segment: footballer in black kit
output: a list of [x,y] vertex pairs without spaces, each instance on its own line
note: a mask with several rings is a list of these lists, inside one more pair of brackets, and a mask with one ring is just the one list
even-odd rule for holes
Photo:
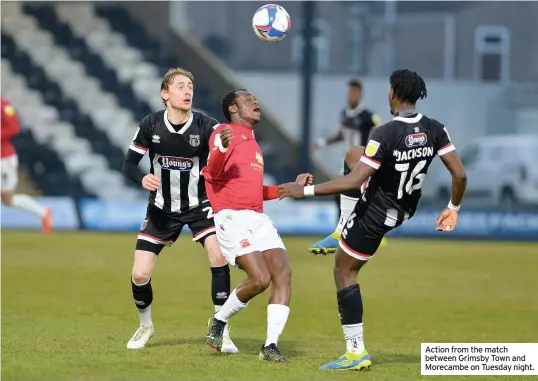
[[[143,222],[139,233],[136,249],[150,251],[158,254],[165,245],[171,245],[178,237],[184,225],[188,225],[193,234],[193,240],[203,244],[206,237],[215,233],[212,210],[206,195],[204,178],[200,174],[201,169],[206,165],[209,152],[209,139],[214,128],[219,123],[214,119],[198,112],[191,112],[188,122],[175,126],[168,121],[167,111],[163,110],[149,115],[141,122],[128,152],[127,161],[136,166],[148,151],[151,168],[150,173],[161,179],[161,186],[156,190],[150,192],[146,218]],[[136,181],[140,183],[142,179],[137,177]]]
[[412,217],[418,208],[422,186],[433,158],[438,155],[452,175],[452,197],[436,222],[436,231],[452,232],[457,224],[458,212],[466,187],[466,174],[445,127],[440,123],[416,111],[415,106],[417,100],[425,98],[427,94],[425,82],[416,72],[404,69],[393,72],[390,78],[389,101],[395,119],[373,130],[359,163],[347,175],[326,183],[304,187],[290,183],[279,186],[280,197],[302,197],[306,196],[340,194],[361,187],[367,181],[366,189],[344,227],[335,257],[334,277],[337,288],[337,298],[342,327],[346,343],[346,352],[336,360],[324,365],[320,369],[345,370],[358,370],[371,367],[372,361],[364,346],[363,333],[363,307],[361,293],[357,280],[358,272],[376,252],[384,235]]
[[429,167],[435,156],[442,156],[455,150],[451,142],[445,127],[440,123],[412,110],[400,113],[391,121],[374,130],[360,161],[377,171],[368,179],[366,188],[342,232],[341,247],[347,254],[363,259],[375,254],[384,235],[413,216],[418,206],[421,195],[421,188]]
[[[365,146],[371,133],[381,124],[381,118],[371,110],[365,107],[361,104],[363,95],[363,84],[357,79],[351,79],[348,83],[347,106],[342,109],[340,113],[340,127],[337,133],[332,138],[318,140],[312,147],[313,151],[325,146],[333,144],[343,140],[346,151],[344,162],[344,175],[350,172],[353,167],[358,163],[363,152],[359,150],[359,146]],[[314,254],[327,254],[335,252],[345,223],[353,211],[361,195],[361,189],[354,189],[335,197],[336,201],[340,210],[340,214],[337,225],[333,233],[312,245],[307,249]]]
[[361,105],[363,90],[363,84],[357,79],[352,79],[348,81],[348,90],[347,99],[348,105],[341,110],[340,115],[340,126],[337,133],[332,137],[325,139],[320,139],[312,145],[312,150],[314,151],[320,148],[343,141],[346,149],[359,145],[365,146],[365,145],[372,130],[381,124],[381,118],[371,110]]

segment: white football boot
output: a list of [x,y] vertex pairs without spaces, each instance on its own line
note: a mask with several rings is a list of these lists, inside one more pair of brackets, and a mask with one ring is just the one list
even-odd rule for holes
[[229,354],[238,353],[239,351],[235,344],[233,342],[230,337],[230,331],[229,326],[230,325],[226,324],[223,334],[223,341],[221,349],[222,354],[223,353],[227,353]]
[[139,349],[144,348],[152,336],[154,335],[155,331],[153,326],[149,327],[140,326],[135,332],[127,344],[127,349]]

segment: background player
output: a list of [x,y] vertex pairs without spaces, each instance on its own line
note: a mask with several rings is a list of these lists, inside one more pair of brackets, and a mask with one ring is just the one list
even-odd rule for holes
[[48,207],[44,207],[38,204],[33,198],[28,195],[20,194],[15,194],[18,181],[18,159],[16,151],[11,141],[13,137],[19,134],[20,130],[19,119],[13,106],[6,98],[2,97],[1,102],[2,113],[1,120],[0,156],[1,158],[1,181],[0,186],[2,202],[8,206],[16,208],[35,214],[41,218],[43,233],[47,235],[51,233],[52,229],[52,210]]
[[[263,201],[278,198],[277,186],[263,186],[264,166],[263,157],[259,146],[255,139],[253,128],[260,120],[260,109],[257,99],[247,90],[242,89],[225,93],[222,102],[222,109],[226,119],[232,125],[220,125],[214,132],[211,138],[212,149],[208,163],[202,172],[207,181],[207,190],[210,201],[215,211],[215,222],[218,239],[224,255],[230,264],[238,266],[246,272],[248,278],[235,289],[221,309],[210,320],[206,339],[209,346],[217,350],[221,350],[223,331],[228,319],[246,307],[250,300],[267,289],[272,282],[272,290],[267,311],[267,339],[259,354],[260,359],[284,363],[289,360],[277,348],[278,338],[282,333],[288,319],[291,281],[291,272],[284,244],[269,217],[263,213]],[[296,178],[304,184],[312,181],[312,177],[307,174]]]
[[[312,152],[316,151],[320,148],[342,141],[345,143],[346,153],[344,163],[344,175],[349,173],[359,161],[369,136],[374,128],[381,124],[381,118],[375,113],[361,105],[363,90],[362,83],[357,79],[351,79],[348,83],[347,106],[343,108],[340,114],[340,126],[338,131],[333,137],[326,139],[321,139],[312,144]],[[340,210],[340,217],[335,232],[308,248],[310,252],[316,254],[335,253],[342,229],[345,223],[351,214],[361,194],[360,190],[356,189],[345,193],[339,196],[337,200]]]
[[384,235],[414,215],[421,196],[421,187],[435,154],[439,155],[452,176],[452,197],[446,209],[442,211],[437,221],[437,230],[451,232],[457,224],[458,212],[466,187],[466,176],[464,168],[446,130],[442,124],[415,111],[416,100],[426,98],[427,92],[423,79],[416,73],[408,70],[396,70],[390,77],[389,101],[394,119],[373,132],[359,164],[346,176],[318,185],[305,187],[292,183],[281,186],[279,192],[281,197],[296,197],[337,194],[361,187],[366,180],[370,178],[365,192],[343,230],[335,258],[334,272],[339,312],[346,344],[346,353],[335,361],[324,365],[321,369],[362,369],[371,366],[371,359],[364,347],[362,318],[363,312],[362,298],[357,279],[358,271],[376,252]]
[[[157,258],[163,247],[171,245],[178,237],[184,225],[188,225],[193,234],[193,240],[203,245],[207,251],[212,275],[212,297],[215,310],[219,310],[226,300],[230,292],[230,271],[225,259],[222,255],[215,233],[212,209],[207,199],[204,180],[200,175],[200,169],[205,166],[209,152],[209,137],[219,122],[198,112],[191,112],[194,87],[194,79],[191,73],[183,69],[178,68],[169,70],[163,79],[161,86],[161,98],[166,106],[165,110],[148,115],[141,123],[130,146],[124,165],[124,171],[127,176],[150,191],[147,213],[138,235],[131,281],[134,300],[140,316],[140,326],[127,344],[128,349],[138,349],[144,347],[154,333],[151,311],[153,296],[151,277]],[[223,352],[234,353],[238,351],[229,336],[229,331],[227,325],[224,330]],[[144,174],[138,168],[138,164],[148,150],[151,166],[151,174]]]

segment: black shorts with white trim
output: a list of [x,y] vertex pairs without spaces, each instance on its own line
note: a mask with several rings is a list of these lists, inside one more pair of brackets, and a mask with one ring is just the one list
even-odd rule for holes
[[213,212],[209,202],[205,202],[192,209],[184,213],[179,214],[166,212],[152,205],[148,205],[147,212],[137,237],[136,250],[150,251],[158,255],[165,246],[170,246],[176,241],[185,225],[188,225],[193,235],[193,242],[199,242],[203,246],[206,238],[211,235],[216,234],[213,216]]
[[363,261],[369,260],[377,251],[385,234],[401,224],[401,220],[393,219],[389,216],[379,213],[371,204],[367,204],[361,201],[357,203],[354,211],[350,217],[341,234],[339,245],[344,252],[357,259]]

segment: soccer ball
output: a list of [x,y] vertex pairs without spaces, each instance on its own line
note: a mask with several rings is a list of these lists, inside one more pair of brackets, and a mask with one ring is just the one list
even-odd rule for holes
[[268,42],[280,42],[285,38],[291,27],[291,22],[289,14],[282,6],[274,4],[267,4],[258,9],[254,14],[252,22],[253,29],[257,37],[263,41]]

